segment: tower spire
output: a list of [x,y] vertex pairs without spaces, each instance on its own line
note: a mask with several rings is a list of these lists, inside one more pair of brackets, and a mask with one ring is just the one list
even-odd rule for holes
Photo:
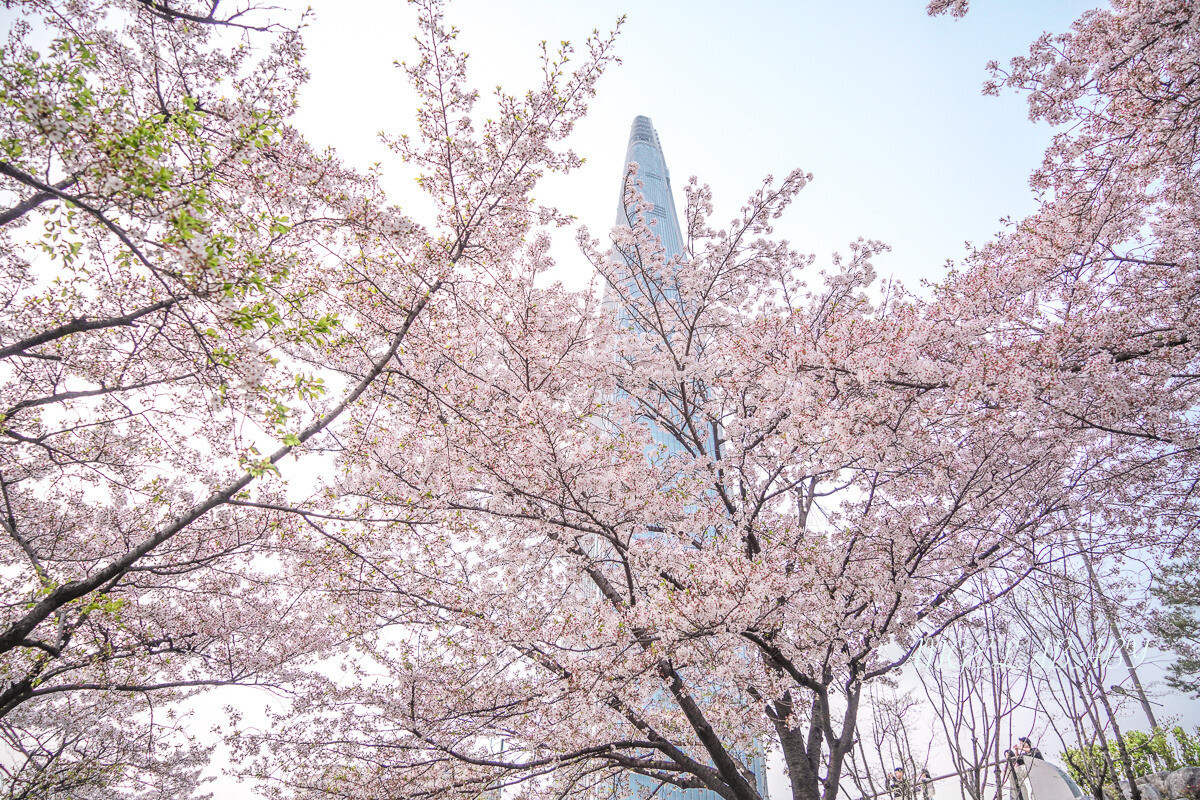
[[[634,163],[638,165],[638,179],[644,183],[641,190],[647,202],[653,205],[648,222],[653,219],[655,231],[661,238],[667,259],[681,254],[683,250],[683,240],[672,192],[669,175],[658,134],[649,117],[639,115],[633,119],[626,154],[626,164]],[[624,183],[619,199],[616,225],[629,225],[631,210],[627,209],[624,200]]]

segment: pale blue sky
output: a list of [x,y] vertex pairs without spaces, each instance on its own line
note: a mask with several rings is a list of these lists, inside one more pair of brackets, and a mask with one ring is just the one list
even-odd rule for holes
[[[863,0],[856,2],[647,2],[596,0],[587,4],[542,0],[452,2],[447,17],[462,30],[460,42],[472,56],[472,77],[485,92],[498,82],[519,90],[535,79],[537,42],[581,41],[594,26],[607,30],[621,13],[629,17],[617,48],[624,62],[602,79],[592,113],[579,127],[576,148],[589,163],[573,176],[549,182],[541,199],[554,200],[600,234],[612,224],[629,125],[636,113],[649,115],[658,129],[676,190],[694,173],[714,187],[719,220],[726,220],[763,176],[802,167],[815,178],[776,230],[803,250],[817,253],[820,260],[858,236],[882,239],[894,248],[879,260],[881,274],[893,273],[910,285],[942,275],[944,260],[962,255],[964,240],[983,241],[997,230],[1001,216],[1019,217],[1034,208],[1027,180],[1050,138],[1048,127],[1029,123],[1023,98],[980,96],[987,61],[1021,55],[1042,31],[1060,31],[1092,4],[1078,0],[977,0],[965,20],[926,17],[923,0]],[[363,0],[317,0],[315,22],[307,33],[313,77],[303,96],[302,125],[319,140],[338,145],[348,159],[362,163],[389,158],[374,140],[377,130],[410,131],[412,97],[391,60],[412,55],[413,11],[404,4]],[[390,187],[405,192],[413,185],[400,167],[388,169]],[[559,260],[569,263],[575,255],[563,248]]]

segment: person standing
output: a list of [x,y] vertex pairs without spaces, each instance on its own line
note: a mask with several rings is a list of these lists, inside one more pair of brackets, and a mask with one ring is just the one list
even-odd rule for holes
[[922,800],[930,800],[934,797],[935,789],[932,776],[928,768],[924,768],[921,773],[919,780],[921,788],[921,794]]
[[892,800],[913,800],[904,768],[901,766],[896,766],[893,771],[891,776],[888,781],[887,788]]
[[1030,738],[1022,736],[1018,740],[1016,751],[1018,757],[1018,763],[1025,763],[1019,756],[1028,756],[1033,759],[1045,760],[1040,750],[1034,746]]

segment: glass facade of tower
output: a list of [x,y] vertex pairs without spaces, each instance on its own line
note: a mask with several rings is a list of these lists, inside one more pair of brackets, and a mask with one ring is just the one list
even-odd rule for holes
[[[661,237],[667,258],[680,255],[683,251],[683,241],[672,192],[669,175],[658,136],[649,118],[644,116],[636,116],[633,122],[627,148],[625,164],[636,163],[639,168],[638,177],[644,184],[641,190],[646,200],[655,206],[650,213],[657,233]],[[624,200],[624,182],[622,182],[616,225],[628,225],[630,211],[626,208]]]
[[[649,117],[636,116],[632,125],[626,155],[626,163],[638,164],[638,178],[643,184],[640,190],[647,202],[653,205],[649,213],[654,230],[661,240],[666,260],[683,254],[683,240],[661,144]],[[640,775],[628,774],[621,778],[615,794],[622,800],[721,800],[720,796],[707,789],[679,789]],[[757,790],[763,798],[768,798],[765,765],[761,746],[755,746],[752,754],[739,753],[735,755],[754,774]],[[664,457],[685,452],[683,446],[658,425],[651,423],[650,427],[656,444],[662,447]],[[623,176],[616,220],[618,226],[630,225],[635,209],[627,207],[625,201],[625,185]],[[680,303],[676,293],[665,287],[664,295],[669,302]],[[636,323],[621,309],[620,318],[632,328]],[[618,302],[611,288],[606,302]],[[693,758],[704,759],[703,753],[694,753]],[[635,292],[634,287],[625,287],[625,293]]]
[[[647,222],[661,240],[664,260],[683,256],[683,239],[674,202],[669,173],[657,133],[648,117],[638,115],[633,122],[627,147],[625,164],[636,163],[638,167],[637,180],[641,182],[640,191],[647,202],[652,205]],[[685,453],[685,447],[657,424],[650,420],[650,427],[655,443],[666,457]],[[625,181],[623,177],[616,218],[616,226],[631,226],[634,222],[635,208],[627,206],[625,200]],[[680,306],[680,300],[672,285],[657,286],[661,298],[673,305]],[[625,309],[619,309],[620,318],[628,328],[637,329],[637,324]],[[626,295],[640,297],[643,293],[635,281],[623,288]],[[610,302],[616,301],[610,293]]]

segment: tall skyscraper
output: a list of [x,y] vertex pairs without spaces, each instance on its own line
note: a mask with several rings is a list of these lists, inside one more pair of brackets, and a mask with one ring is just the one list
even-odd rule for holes
[[[660,239],[664,250],[663,257],[668,260],[682,255],[684,242],[674,201],[670,180],[659,138],[649,118],[645,116],[636,116],[632,124],[626,154],[625,164],[636,163],[638,167],[637,180],[642,183],[641,191],[646,201],[652,205],[647,221]],[[684,453],[684,446],[661,427],[651,421],[651,428],[656,445],[663,449],[665,457]],[[625,178],[623,174],[616,218],[616,226],[633,225],[636,209],[625,203]],[[616,293],[610,288],[610,302],[618,302],[614,295],[622,293],[625,297],[642,296],[647,284],[638,285],[633,281]],[[657,287],[661,292],[660,301],[677,307],[681,304],[678,294],[671,285]],[[620,308],[620,318],[630,328],[639,327],[626,308]]]
[[[654,207],[648,212],[655,232],[660,237],[666,260],[683,255],[684,242],[674,201],[669,175],[658,134],[647,116],[636,116],[632,124],[624,163],[638,164],[638,178],[643,184],[640,190],[645,200]],[[621,780],[618,793],[622,800],[643,800],[649,796],[659,800],[721,800],[720,796],[707,789],[682,789],[660,784],[651,778],[628,773]],[[757,789],[762,797],[767,798],[767,786],[764,760],[761,746],[756,746],[752,754],[738,753],[737,757],[754,773]],[[665,429],[651,421],[650,425],[656,444],[661,447],[661,458],[681,453],[685,450]],[[623,174],[616,223],[621,226],[632,224],[636,210],[625,203],[625,179]],[[619,303],[618,296],[630,297],[641,293],[636,286],[627,286],[615,291],[616,287],[609,287],[608,302]],[[681,302],[677,293],[669,287],[661,287],[661,300],[674,304]],[[618,309],[620,317],[630,327],[636,326],[635,320],[623,309]],[[702,753],[694,753],[694,757],[703,758]]]
[[[670,180],[659,138],[649,118],[644,116],[636,116],[633,121],[627,148],[625,164],[636,163],[639,168],[638,178],[644,182],[642,192],[646,200],[655,206],[650,213],[663,244],[668,258],[679,255],[683,252],[683,240],[673,197]],[[628,224],[628,212],[624,201],[624,179],[622,182],[617,219],[617,225]]]

